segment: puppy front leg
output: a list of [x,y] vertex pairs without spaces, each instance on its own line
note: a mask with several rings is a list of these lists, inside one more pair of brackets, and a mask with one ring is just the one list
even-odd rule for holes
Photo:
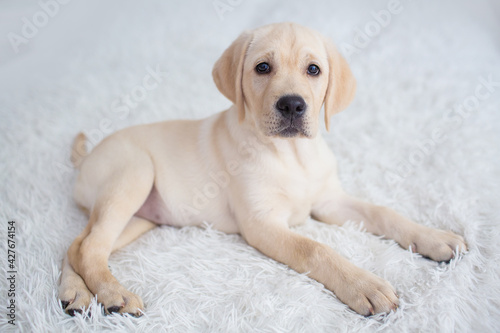
[[334,293],[338,298],[352,309],[361,314],[366,316],[378,313],[386,313],[397,308],[398,304],[398,298],[393,287],[386,281],[377,276],[354,265],[327,246],[293,232],[285,224],[270,222],[251,221],[239,227],[242,235],[249,244],[273,259],[285,264],[300,273],[307,273],[312,278],[318,281]]
[[456,249],[460,252],[467,250],[467,245],[462,237],[451,232],[427,227],[416,223],[399,214],[390,208],[374,205],[343,194],[333,199],[329,199],[315,205],[312,212],[313,218],[326,223],[335,224],[341,224],[348,220],[364,222],[367,231],[377,235],[392,239],[399,243],[401,247],[420,253],[424,256],[436,261],[448,261],[454,257]]

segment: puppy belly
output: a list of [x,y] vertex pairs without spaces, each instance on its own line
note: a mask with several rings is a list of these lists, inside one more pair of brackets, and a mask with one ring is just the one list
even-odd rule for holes
[[172,221],[172,215],[166,206],[155,186],[154,186],[145,202],[135,215],[136,216],[146,219],[157,224],[166,224],[170,225],[175,221]]
[[210,206],[212,209],[198,211],[187,204],[184,205],[184,211],[182,208],[182,203],[176,203],[170,209],[154,186],[142,207],[136,212],[135,216],[143,218],[157,224],[177,227],[192,226],[201,226],[206,222],[215,229],[229,234],[238,233],[239,229],[234,217],[223,208],[228,206],[225,203],[215,202]]

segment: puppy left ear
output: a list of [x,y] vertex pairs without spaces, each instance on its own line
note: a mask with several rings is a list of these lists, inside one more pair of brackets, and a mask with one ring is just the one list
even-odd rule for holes
[[215,64],[212,72],[213,78],[217,87],[221,93],[235,104],[238,110],[239,116],[239,120],[242,121],[245,115],[244,98],[242,87],[243,69],[243,65],[248,46],[252,38],[252,34],[249,32],[243,32],[224,52]]
[[328,58],[329,68],[328,85],[324,101],[325,113],[325,125],[327,130],[329,130],[329,121],[330,117],[346,108],[351,102],[354,97],[356,89],[356,81],[351,71],[347,62],[335,47],[331,41],[325,39],[325,45]]

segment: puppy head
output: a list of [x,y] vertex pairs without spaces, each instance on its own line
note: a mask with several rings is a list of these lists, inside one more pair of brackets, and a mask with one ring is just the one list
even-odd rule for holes
[[314,31],[293,23],[280,23],[266,26],[244,33],[227,49],[216,63],[213,70],[214,80],[219,90],[237,106],[240,122],[248,118],[264,135],[276,137],[304,137],[311,138],[317,135],[321,106],[325,104],[325,123],[328,130],[330,116],[346,108],[352,100],[355,90],[355,80],[344,58],[340,55],[331,42]]

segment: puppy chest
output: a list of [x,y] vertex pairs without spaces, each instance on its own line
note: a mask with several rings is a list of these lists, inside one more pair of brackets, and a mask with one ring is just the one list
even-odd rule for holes
[[289,218],[288,222],[290,226],[304,223],[310,215],[314,203],[325,184],[326,178],[322,170],[308,169],[301,167],[287,166],[289,167],[276,174],[272,183],[279,196],[282,201],[283,206],[287,211]]
[[286,187],[284,195],[286,202],[284,206],[289,210],[289,217],[288,224],[291,226],[301,224],[305,222],[309,216],[311,211],[313,202],[312,198],[314,197],[313,190],[310,183],[305,179],[301,181],[295,181],[295,183],[290,185]]

